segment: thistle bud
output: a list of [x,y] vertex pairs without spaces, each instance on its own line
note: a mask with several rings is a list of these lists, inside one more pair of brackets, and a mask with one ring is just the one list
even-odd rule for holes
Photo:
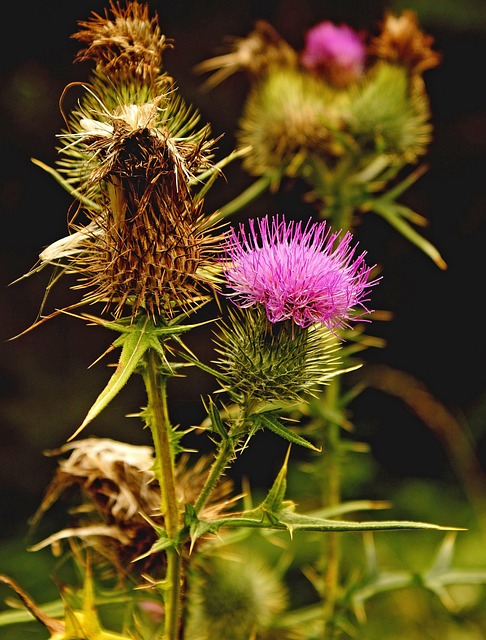
[[253,175],[260,175],[277,170],[294,174],[310,155],[315,154],[321,157],[332,158],[341,153],[341,148],[334,133],[341,130],[343,123],[341,111],[334,101],[334,91],[329,85],[312,76],[297,69],[278,69],[263,78],[253,86],[244,108],[237,134],[238,144],[242,148],[250,145],[253,151],[244,158],[243,163],[246,170]]
[[430,121],[430,105],[427,93],[414,91],[406,68],[380,61],[368,72],[366,81],[350,102],[349,109],[349,129],[361,148],[365,150],[371,150],[375,153],[386,153],[391,158],[402,163],[411,163],[426,153],[432,137],[432,127]]
[[228,322],[220,326],[221,332],[217,340],[217,350],[220,356],[218,362],[228,381],[225,388],[234,401],[241,405],[254,402],[264,404],[293,402],[314,391],[317,385],[326,383],[335,374],[341,363],[338,355],[339,341],[332,333],[322,327],[302,328],[289,320],[271,324],[261,307],[238,313],[230,313]]
[[234,640],[243,640],[259,637],[270,629],[274,620],[286,607],[287,596],[284,586],[276,573],[256,556],[246,553],[243,560],[218,557],[206,557],[198,568],[192,569],[189,582],[188,622],[186,636],[194,640],[210,640],[230,637]]

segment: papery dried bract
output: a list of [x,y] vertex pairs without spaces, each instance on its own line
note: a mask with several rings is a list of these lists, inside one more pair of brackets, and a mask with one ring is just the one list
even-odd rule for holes
[[[155,462],[153,448],[149,446],[132,445],[105,438],[92,437],[66,444],[52,454],[69,456],[59,460],[57,471],[33,520],[33,524],[37,523],[43,515],[65,492],[76,493],[80,504],[73,512],[71,526],[52,535],[32,548],[36,550],[65,539],[83,540],[85,546],[91,549],[94,563],[101,565],[107,573],[116,572],[119,578],[128,575],[139,576],[146,572],[159,577],[164,565],[160,554],[148,554],[157,539],[157,533],[153,525],[163,527],[164,519],[161,513],[161,493],[154,469]],[[182,509],[186,502],[192,502],[196,499],[208,473],[209,461],[207,457],[201,456],[196,463],[190,465],[186,455],[178,459],[176,470],[177,496]],[[231,480],[225,480],[213,493],[210,500],[201,512],[202,517],[215,517],[231,507],[233,486]],[[145,557],[135,562],[141,555]]]

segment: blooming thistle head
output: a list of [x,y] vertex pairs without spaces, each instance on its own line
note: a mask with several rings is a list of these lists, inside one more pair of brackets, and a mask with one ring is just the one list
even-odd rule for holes
[[349,232],[340,237],[340,233],[331,231],[326,222],[308,222],[305,226],[300,222],[286,222],[284,218],[277,216],[271,220],[267,216],[257,221],[251,219],[248,234],[241,224],[239,231],[231,230],[227,236],[225,248],[227,260],[223,267],[225,277],[230,289],[229,296],[237,306],[244,308],[259,305],[264,306],[268,320],[273,323],[289,319],[299,326],[305,328],[316,323],[322,324],[331,330],[346,326],[349,321],[356,318],[355,308],[360,306],[364,313],[370,312],[365,305],[369,288],[378,281],[368,282],[371,268],[365,264],[365,251],[356,257],[356,246],[352,246],[352,236]]
[[329,21],[325,21],[316,25],[307,31],[306,36],[305,47],[301,55],[301,62],[305,68],[322,76],[335,86],[342,87],[361,77],[364,71],[366,49],[361,36],[347,25],[336,25]]
[[369,282],[370,269],[364,261],[364,252],[356,257],[349,233],[340,238],[338,233],[332,233],[325,222],[312,223],[288,222],[278,216],[270,220],[268,216],[258,221],[250,221],[248,234],[241,225],[239,231],[232,230],[227,234],[223,270],[229,290],[228,297],[243,311],[230,314],[230,321],[222,327],[222,334],[218,341],[219,363],[229,381],[225,388],[237,403],[258,402],[291,402],[301,398],[303,393],[312,393],[316,385],[325,384],[339,372],[341,362],[337,352],[340,344],[335,332],[357,317],[355,308],[360,306],[364,314],[369,312],[365,305],[367,292],[376,281]]

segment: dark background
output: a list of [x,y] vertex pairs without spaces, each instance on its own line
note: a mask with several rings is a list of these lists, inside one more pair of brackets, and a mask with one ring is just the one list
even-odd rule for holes
[[[332,2],[297,0],[262,2],[243,0],[238,2],[216,1],[148,2],[158,13],[163,32],[176,43],[165,62],[185,98],[200,109],[203,121],[210,121],[215,135],[225,134],[218,146],[221,157],[233,148],[233,133],[248,86],[243,76],[236,77],[211,93],[204,93],[193,68],[199,62],[215,54],[227,35],[247,35],[258,18],[266,18],[295,48],[302,48],[304,30],[321,20],[346,21],[356,28],[375,29],[385,9],[416,8],[423,29],[435,37],[435,48],[444,55],[440,67],[426,73],[425,79],[431,100],[435,135],[427,159],[429,171],[402,199],[429,220],[431,225],[423,232],[439,249],[449,266],[445,273],[379,219],[369,215],[356,232],[371,261],[383,265],[383,281],[376,290],[373,305],[393,311],[395,320],[372,329],[387,340],[387,348],[369,351],[368,361],[393,367],[418,377],[470,432],[475,452],[486,469],[486,397],[484,305],[486,218],[486,97],[484,71],[486,56],[486,5],[485,1],[396,3],[351,1]],[[108,377],[110,357],[88,370],[88,366],[107,348],[113,336],[68,316],[59,317],[14,340],[8,339],[25,330],[36,318],[50,274],[44,272],[8,286],[34,265],[40,249],[66,234],[66,216],[71,200],[51,177],[30,162],[31,156],[53,166],[56,158],[56,135],[64,127],[57,101],[68,82],[86,80],[89,68],[72,62],[78,46],[70,37],[91,11],[104,12],[107,1],[25,0],[2,5],[3,34],[0,61],[0,138],[2,165],[0,176],[0,341],[0,538],[25,537],[28,517],[35,511],[55,463],[41,452],[61,445],[77,427]],[[442,443],[400,400],[370,389],[354,404],[355,421],[389,485],[419,478],[456,485],[457,481]],[[124,417],[143,404],[143,392],[136,379],[85,432],[141,444],[150,441],[137,420]],[[212,390],[210,381],[196,372],[189,387],[176,382],[170,402],[174,423],[191,424],[202,414],[200,395]],[[256,483],[268,484],[274,476],[286,445],[262,434],[263,457],[246,455],[234,472],[249,474]],[[235,164],[208,200],[208,206],[218,207],[251,182]],[[258,200],[245,214],[281,213],[301,205],[298,185],[291,194]],[[61,283],[48,299],[47,310],[66,304],[73,294]],[[195,346],[205,356],[207,337],[194,336]]]

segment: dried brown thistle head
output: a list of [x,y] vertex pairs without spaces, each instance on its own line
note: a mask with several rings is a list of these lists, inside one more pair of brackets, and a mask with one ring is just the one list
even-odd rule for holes
[[237,71],[244,70],[252,77],[258,77],[267,73],[269,69],[295,67],[298,62],[298,56],[296,52],[278,33],[269,23],[263,20],[258,20],[253,31],[243,38],[234,37],[229,41],[228,53],[209,59],[197,65],[196,70],[201,73],[214,72],[205,83],[209,87],[215,86]]
[[164,48],[171,46],[160,31],[157,16],[150,18],[148,6],[134,1],[127,4],[125,8],[111,0],[109,5],[110,11],[106,10],[103,16],[93,13],[90,20],[79,22],[80,30],[71,36],[79,41],[86,43],[87,47],[78,52],[75,60],[84,61],[92,58],[105,74],[116,76],[123,75],[138,77],[145,82],[152,80],[162,73],[162,55]]
[[[203,231],[202,200],[192,196],[190,183],[200,171],[210,168],[209,153],[212,143],[205,135],[207,130],[192,139],[182,140],[176,139],[166,125],[160,122],[161,108],[158,100],[141,105],[123,105],[100,121],[83,118],[79,122],[83,130],[77,138],[83,146],[83,153],[97,158],[84,186],[88,189],[98,186],[98,201],[102,212],[86,210],[93,225],[93,232],[82,239],[79,256],[72,262],[71,269],[80,275],[78,288],[89,289],[84,298],[87,303],[101,302],[117,317],[122,315],[127,304],[131,306],[131,315],[135,316],[141,308],[156,320],[159,316],[170,315],[174,307],[186,308],[201,295],[200,285],[210,283],[203,268],[210,265],[216,239]],[[72,226],[75,232],[81,230],[74,222]]]
[[[36,550],[49,545],[57,545],[63,539],[78,539],[93,552],[93,560],[109,573],[114,569],[120,578],[126,575],[139,576],[147,574],[156,579],[162,574],[162,555],[157,553],[148,554],[158,537],[153,525],[164,526],[164,520],[160,510],[161,502],[160,487],[153,470],[154,462],[153,448],[147,446],[130,445],[109,439],[92,437],[67,444],[51,454],[58,455],[69,453],[68,457],[59,460],[57,471],[33,520],[33,524],[37,523],[45,512],[66,492],[77,494],[78,506],[71,510],[72,521],[69,527],[50,536],[31,549]],[[202,456],[190,467],[187,456],[181,456],[176,467],[176,489],[181,510],[186,503],[195,502],[208,472],[210,460]],[[200,513],[203,518],[215,517],[229,508],[232,502],[233,483],[226,479],[213,493],[210,500]]]
[[409,67],[411,73],[419,75],[428,69],[436,67],[441,59],[440,54],[432,49],[434,38],[423,33],[419,28],[415,12],[407,10],[397,17],[388,11],[381,26],[381,33],[370,42],[369,51],[372,55]]
[[83,95],[66,119],[68,129],[59,136],[64,145],[60,148],[59,171],[79,202],[79,210],[69,223],[70,236],[51,245],[40,255],[41,263],[60,265],[79,279],[75,288],[83,290],[82,303],[101,303],[116,319],[128,313],[132,319],[141,311],[151,316],[155,323],[173,315],[175,309],[189,310],[216,282],[216,238],[209,218],[203,216],[203,199],[196,190],[215,169],[211,159],[214,145],[209,126],[198,126],[199,115],[180,98],[173,81],[162,69],[162,51],[168,45],[155,19],[150,19],[147,7],[134,1],[122,8],[119,3],[110,2],[110,11],[80,24],[82,28],[74,37],[88,44],[78,55],[78,59],[92,59],[97,63],[90,82],[82,85]]

